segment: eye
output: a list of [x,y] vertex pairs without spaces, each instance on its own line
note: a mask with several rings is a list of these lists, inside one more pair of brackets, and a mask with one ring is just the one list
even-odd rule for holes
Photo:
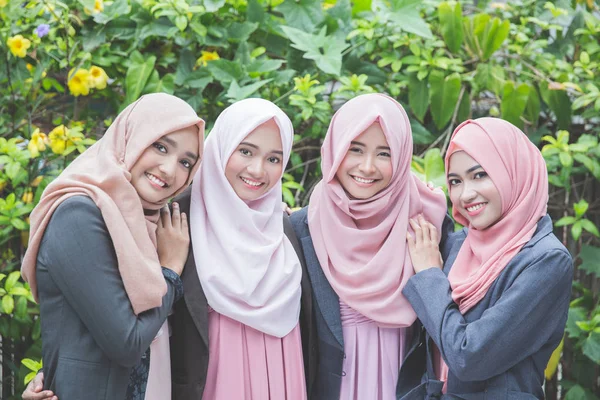
[[153,145],[157,150],[163,153],[167,153],[167,148],[159,142],[154,142]]
[[272,156],[267,159],[270,163],[276,164],[281,162],[281,160],[277,157]]
[[352,147],[347,151],[355,153],[360,153],[358,154],[362,153],[362,149],[359,147]]
[[388,152],[381,152],[377,155],[380,156],[391,158],[391,154]]
[[459,184],[460,182],[460,180],[455,178],[451,178],[453,179],[449,179],[448,182],[449,186],[454,186]]
[[186,160],[182,160],[180,163],[187,169],[191,169],[193,165],[190,161]]
[[243,148],[239,150],[240,153],[245,156],[250,156],[252,155],[251,151],[250,151],[247,149]]
[[474,174],[474,179],[482,179],[488,176],[488,174],[484,171],[479,171]]

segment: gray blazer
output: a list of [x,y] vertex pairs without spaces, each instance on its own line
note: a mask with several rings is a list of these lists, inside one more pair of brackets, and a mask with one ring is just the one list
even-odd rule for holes
[[403,292],[409,300],[428,333],[439,348],[450,370],[446,398],[479,399],[531,399],[544,397],[542,389],[545,368],[552,352],[559,344],[563,336],[569,305],[573,272],[572,257],[552,232],[552,222],[548,215],[539,220],[534,236],[511,261],[492,285],[483,299],[463,316],[451,296],[451,289],[447,277],[467,233],[466,229],[452,234],[446,243],[447,259],[443,271],[431,268],[412,276]]
[[[308,226],[307,216],[308,206],[290,215],[290,220],[302,247],[313,292],[313,312],[316,324],[317,339],[316,376],[309,396],[310,400],[332,400],[339,399],[342,380],[345,374],[342,368],[344,356],[344,344],[338,296],[332,288],[323,272],[316,254]],[[424,339],[424,333],[419,322],[417,320],[410,329],[412,340],[408,345],[407,354],[400,371],[397,389],[399,395],[405,393],[419,384],[425,369],[425,358],[424,347],[419,345]],[[443,228],[442,241],[453,229],[453,224],[450,218],[446,218]]]
[[36,274],[40,304],[42,343],[42,352],[44,363],[44,388],[52,390],[61,400],[116,400],[125,399],[131,368],[138,363],[166,319],[175,297],[175,287],[168,281],[168,293],[164,296],[162,306],[135,316],[123,285],[113,244],[100,211],[90,197],[74,196],[64,201],[55,211],[47,227],[38,253]]

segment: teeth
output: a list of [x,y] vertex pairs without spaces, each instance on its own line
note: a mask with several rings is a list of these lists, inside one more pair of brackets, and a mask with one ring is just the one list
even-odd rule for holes
[[352,176],[353,179],[361,183],[369,184],[374,182],[376,180],[370,180],[362,178],[356,176]]
[[147,173],[146,172],[146,176],[153,182],[162,187],[166,187],[166,183],[155,176],[151,174]]
[[251,181],[243,177],[240,178],[246,183],[246,184],[257,187],[262,185],[262,183],[260,182]]
[[466,207],[467,211],[472,212],[480,209],[486,204],[484,203],[480,203],[480,204],[470,207]]

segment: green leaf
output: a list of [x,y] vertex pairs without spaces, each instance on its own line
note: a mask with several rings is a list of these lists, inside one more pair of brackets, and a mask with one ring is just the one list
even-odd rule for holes
[[265,12],[261,4],[256,0],[248,0],[248,4],[246,14],[247,19],[249,22],[253,22],[261,24],[264,20]]
[[583,347],[583,354],[593,361],[597,364],[600,364],[600,333],[592,332],[584,342]]
[[321,0],[285,0],[282,4],[278,5],[274,10],[281,12],[283,15],[287,25],[304,31],[305,32],[309,33],[313,32],[316,26],[322,22],[324,18],[322,10]]
[[432,148],[425,153],[424,159],[425,181],[428,182],[433,182],[435,186],[445,186],[446,177],[445,172],[445,167],[443,158],[442,158],[440,149],[436,148]]
[[2,299],[2,308],[5,314],[10,314],[13,312],[14,306],[14,300],[12,296],[10,295],[5,295]]
[[148,82],[148,83],[144,89],[144,93],[157,93],[161,92],[163,93],[174,94],[175,79],[175,75],[171,74],[167,74],[161,79],[159,79],[158,71],[154,70],[151,77]]
[[456,54],[460,49],[464,38],[462,19],[462,11],[460,3],[455,1],[443,1],[438,7],[438,17],[443,38],[450,51]]
[[37,373],[42,366],[41,362],[36,361],[28,358],[24,358],[21,362],[25,367],[34,372]]
[[26,230],[28,227],[26,222],[22,220],[17,218],[13,218],[12,220],[11,218],[11,225],[15,228],[22,231]]
[[554,225],[556,227],[560,227],[573,224],[573,223],[577,221],[577,220],[575,217],[571,216],[566,216],[557,221]]
[[563,167],[567,168],[571,167],[573,163],[573,159],[571,155],[569,153],[565,152],[561,152],[560,154],[559,152],[559,159]]
[[581,199],[581,200],[573,205],[573,208],[577,217],[580,217],[584,215],[587,211],[589,207],[588,203],[585,199]]
[[21,276],[20,272],[18,271],[12,271],[8,276],[8,277],[5,282],[4,287],[7,292],[10,292],[11,290],[15,285]]
[[124,108],[139,98],[145,86],[153,71],[156,60],[156,56],[143,56],[137,50],[132,54],[131,63],[127,71],[125,79],[125,84],[126,94],[124,103],[120,108]]
[[273,79],[266,79],[268,80],[263,80],[241,87],[237,83],[236,81],[232,81],[227,93],[225,96],[234,102],[247,98],[263,86],[271,81]]
[[28,385],[28,383],[34,379],[37,374],[37,372],[31,372],[27,374],[24,379],[24,384],[27,385]]
[[409,104],[411,108],[413,113],[419,121],[423,122],[424,117],[427,111],[429,104],[429,90],[428,85],[426,80],[419,80],[413,73],[409,79]]
[[107,5],[102,12],[94,15],[94,21],[99,24],[105,24],[116,19],[121,16],[125,16],[129,14],[131,10],[128,0],[116,0],[111,4]]
[[572,227],[571,232],[572,236],[575,241],[579,240],[580,237],[582,232],[582,228],[581,221],[577,221]]
[[372,0],[354,0],[356,1],[352,1],[352,14],[353,16],[359,13],[366,11],[371,11],[372,5]]
[[465,91],[461,100],[457,114],[457,121],[464,121],[470,118],[472,110],[471,103],[471,97],[469,92]]
[[225,5],[225,0],[203,0],[203,4],[207,12],[211,13],[216,11],[218,10]]
[[209,70],[215,79],[225,86],[227,84],[229,84],[233,81],[241,81],[245,76],[244,70],[240,64],[229,60],[223,59],[213,61],[209,62],[206,68]]
[[342,52],[349,46],[344,39],[333,36],[326,36],[326,26],[323,27],[317,35],[313,35],[292,27],[286,26],[280,26],[292,43],[292,47],[304,52],[303,58],[314,60],[318,68],[324,72],[332,75],[339,76],[341,72],[342,60]]
[[413,139],[413,144],[426,145],[430,144],[437,138],[415,119],[411,118],[410,121]]
[[230,42],[237,43],[246,41],[254,31],[258,28],[259,24],[258,23],[246,22],[241,23],[235,22],[229,26],[228,31],[228,38],[227,38]]
[[540,116],[541,106],[540,98],[537,90],[534,85],[530,85],[530,90],[526,107],[524,115],[527,121],[531,122],[533,127],[538,127],[538,121]]
[[494,18],[489,29],[483,37],[482,44],[483,42],[483,59],[486,60],[490,58],[492,54],[498,50],[502,45],[508,36],[510,28],[510,22],[506,20],[502,22],[497,18]]
[[259,59],[260,60],[255,60],[250,63],[247,67],[247,69],[250,74],[254,73],[259,74],[278,70],[282,66],[284,62],[283,60]]
[[433,39],[433,35],[426,21],[420,16],[419,7],[423,3],[419,0],[391,0],[391,9],[387,10],[382,6],[382,2],[378,2],[377,5],[380,11],[386,14],[384,18],[391,22],[397,27],[407,32],[413,33],[427,39]]
[[501,112],[502,118],[510,122],[516,126],[522,128],[524,124],[521,118],[525,111],[530,93],[530,85],[523,83],[516,87],[513,81],[509,81],[505,83],[503,93],[501,105]]
[[589,274],[593,274],[600,279],[600,262],[597,261],[600,260],[600,248],[595,246],[585,244],[581,246],[581,251],[578,256],[581,260],[581,264],[579,267],[580,270],[584,271]]
[[597,237],[600,237],[600,233],[597,228],[595,224],[593,224],[590,220],[586,219],[581,219],[581,224],[583,229]]
[[461,87],[461,81],[460,76],[457,72],[446,77],[439,71],[432,71],[429,76],[430,98],[430,111],[437,129],[441,129],[446,126],[451,119],[459,98]]
[[569,129],[571,125],[571,117],[572,113],[571,102],[567,94],[564,90],[552,90],[548,88],[548,83],[543,80],[540,84],[540,93],[542,98],[556,117],[559,130],[560,129]]
[[13,287],[8,293],[14,296],[27,296],[30,292],[26,288],[22,287]]
[[576,385],[572,387],[571,387],[565,396],[565,400],[586,400],[587,396],[585,390],[580,385]]

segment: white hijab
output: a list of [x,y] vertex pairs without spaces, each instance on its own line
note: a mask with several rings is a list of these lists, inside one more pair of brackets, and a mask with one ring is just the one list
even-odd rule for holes
[[276,122],[280,132],[284,156],[283,165],[287,165],[293,141],[293,126],[287,115],[273,103],[262,99],[247,99],[234,103],[220,114],[206,142],[202,164],[193,181],[192,188],[190,214],[191,238],[199,279],[209,304],[217,312],[267,334],[279,337],[287,335],[298,323],[300,309],[301,283],[301,265],[293,247],[284,232],[281,206],[282,192],[280,181],[259,199],[247,203],[238,197],[225,176],[225,167],[234,150],[255,128],[272,119]]

